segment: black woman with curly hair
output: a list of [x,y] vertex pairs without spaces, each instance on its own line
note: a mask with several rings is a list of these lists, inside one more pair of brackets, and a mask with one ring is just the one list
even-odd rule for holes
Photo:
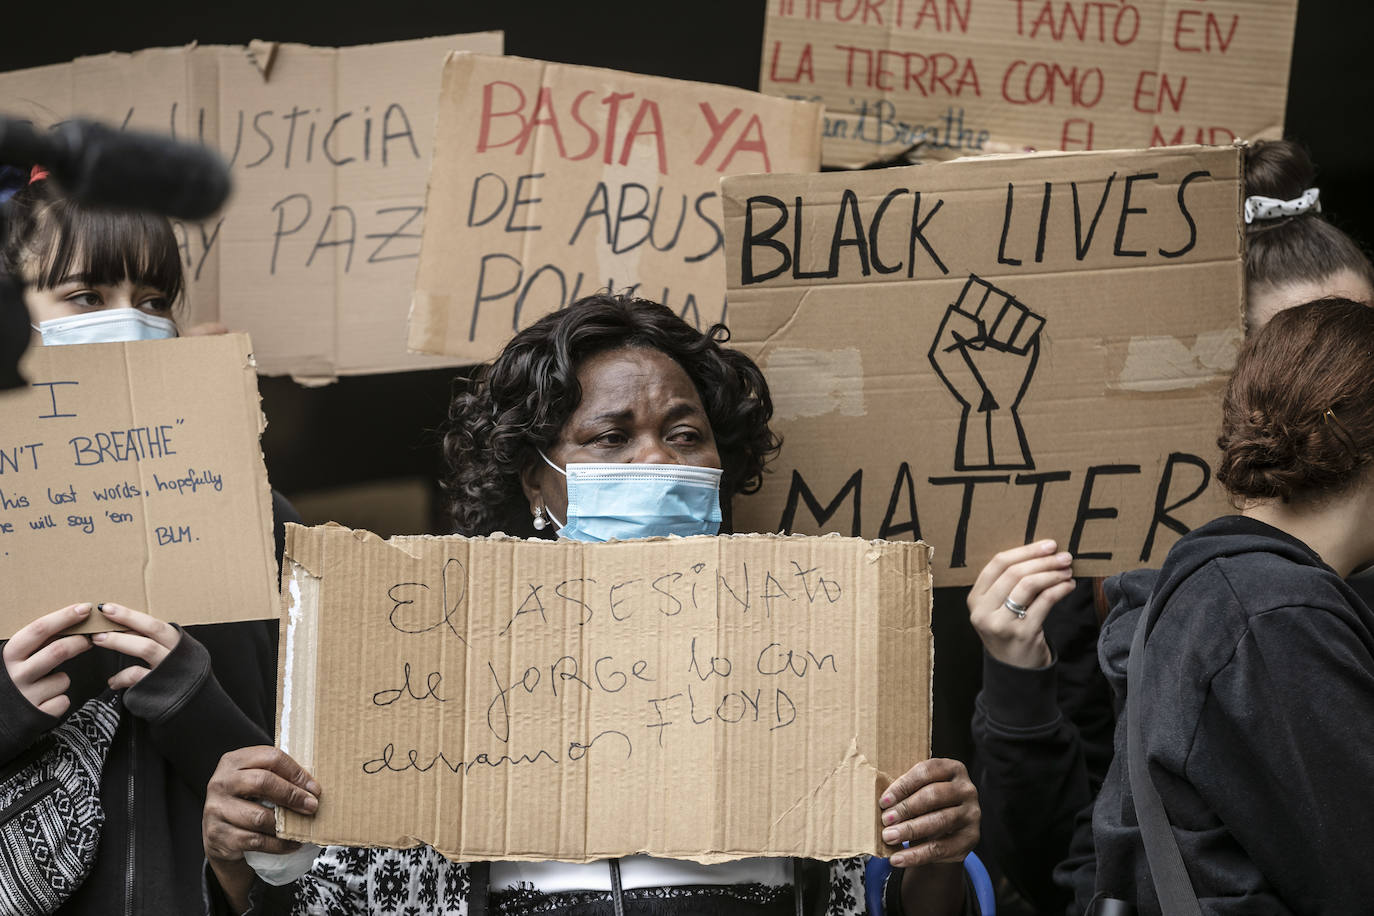
[[[595,295],[541,321],[512,340],[498,360],[478,371],[470,391],[454,397],[443,447],[450,475],[445,485],[457,531],[479,536],[497,531],[528,536],[551,533],[567,508],[563,479],[540,455],[559,465],[571,463],[667,463],[721,468],[722,512],[728,512],[730,497],[759,489],[764,465],[780,446],[768,425],[772,411],[766,383],[758,367],[742,353],[719,346],[729,335],[722,325],[703,335],[666,308],[644,300]],[[639,413],[669,414],[676,425],[661,437],[634,442],[609,414],[631,408],[637,394]],[[648,442],[652,449],[642,455],[636,447]]]
[[[769,426],[773,408],[765,378],[748,356],[722,346],[730,335],[720,324],[701,334],[659,303],[604,293],[580,300],[521,332],[452,401],[444,447],[449,470],[445,485],[456,530],[475,537],[499,532],[594,541],[729,531],[729,500],[760,487],[764,465],[780,447]],[[318,788],[293,760],[271,747],[226,754],[208,794],[203,837],[214,878],[234,913],[318,913],[429,912],[465,915],[480,897],[497,914],[741,914],[772,916],[799,913],[857,914],[866,911],[863,858],[826,863],[760,857],[710,866],[639,855],[582,865],[553,862],[450,863],[428,848],[401,850],[325,848],[297,881],[269,893],[243,862],[244,850],[286,853],[295,847],[272,836],[272,819],[247,798],[264,798],[309,814]],[[976,914],[975,896],[966,890],[962,861],[978,840],[978,797],[960,762],[929,759],[913,767],[884,793],[884,836],[896,845],[908,841],[884,890],[884,909],[893,914]]]

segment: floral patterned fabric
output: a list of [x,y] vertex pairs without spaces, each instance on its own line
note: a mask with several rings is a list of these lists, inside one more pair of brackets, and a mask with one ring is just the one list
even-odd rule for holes
[[[470,885],[470,866],[451,862],[428,847],[400,850],[331,846],[317,858],[310,872],[296,883],[292,916],[467,916]],[[755,885],[625,890],[624,896],[629,912],[670,912],[676,900],[682,912],[768,912],[784,901],[791,912],[791,889]],[[610,894],[596,893],[548,895],[528,888],[491,894],[491,912],[500,916],[526,916],[596,910],[598,901],[611,904]],[[829,862],[829,897],[825,911],[828,916],[856,916],[865,912],[864,857]]]
[[428,847],[400,850],[330,846],[318,856],[310,872],[297,882],[296,902],[292,913],[316,916],[391,916],[466,916],[470,883],[468,866],[445,859]]

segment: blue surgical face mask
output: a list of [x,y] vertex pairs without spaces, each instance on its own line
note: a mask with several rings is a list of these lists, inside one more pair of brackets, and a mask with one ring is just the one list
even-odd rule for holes
[[171,319],[152,315],[133,308],[112,308],[93,312],[46,320],[31,326],[39,331],[45,346],[169,339],[177,336],[177,327]]
[[623,463],[569,463],[565,471],[540,452],[542,459],[567,478],[568,512],[566,524],[553,517],[560,538],[596,542],[671,535],[717,535],[721,521],[719,490],[722,470],[673,464]]

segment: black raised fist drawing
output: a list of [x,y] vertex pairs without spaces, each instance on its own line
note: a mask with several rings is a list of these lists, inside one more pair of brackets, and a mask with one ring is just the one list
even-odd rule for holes
[[1008,293],[971,274],[956,302],[948,307],[928,355],[937,373],[962,406],[955,470],[1033,470],[1034,463],[1017,410],[1028,387],[1038,359],[1040,331],[1045,321]]

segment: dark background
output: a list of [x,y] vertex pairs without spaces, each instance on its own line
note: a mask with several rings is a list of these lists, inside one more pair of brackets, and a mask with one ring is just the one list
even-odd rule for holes
[[[486,30],[504,30],[507,54],[757,89],[765,7],[763,0],[699,0],[690,4],[653,0],[543,0],[431,3],[414,0],[306,2],[251,0],[220,2],[42,3],[9,0],[0,27],[0,68],[8,70],[66,61],[81,55],[199,42],[244,44],[256,38],[322,45],[348,45]],[[443,421],[454,371],[436,371],[348,378],[325,388],[305,389],[284,378],[262,379],[264,407],[270,423],[263,445],[272,484],[296,502],[307,522],[336,520],[388,534],[419,527],[444,530],[435,482],[440,470],[436,430]],[[1322,169],[1319,183],[1328,215],[1360,240],[1374,238],[1370,154],[1374,131],[1374,72],[1354,65],[1368,62],[1368,36],[1374,32],[1374,4],[1318,0],[1302,0],[1299,7],[1286,120],[1288,135],[1306,143]],[[978,645],[958,598],[937,603],[936,753],[968,758],[967,721],[979,675]]]

